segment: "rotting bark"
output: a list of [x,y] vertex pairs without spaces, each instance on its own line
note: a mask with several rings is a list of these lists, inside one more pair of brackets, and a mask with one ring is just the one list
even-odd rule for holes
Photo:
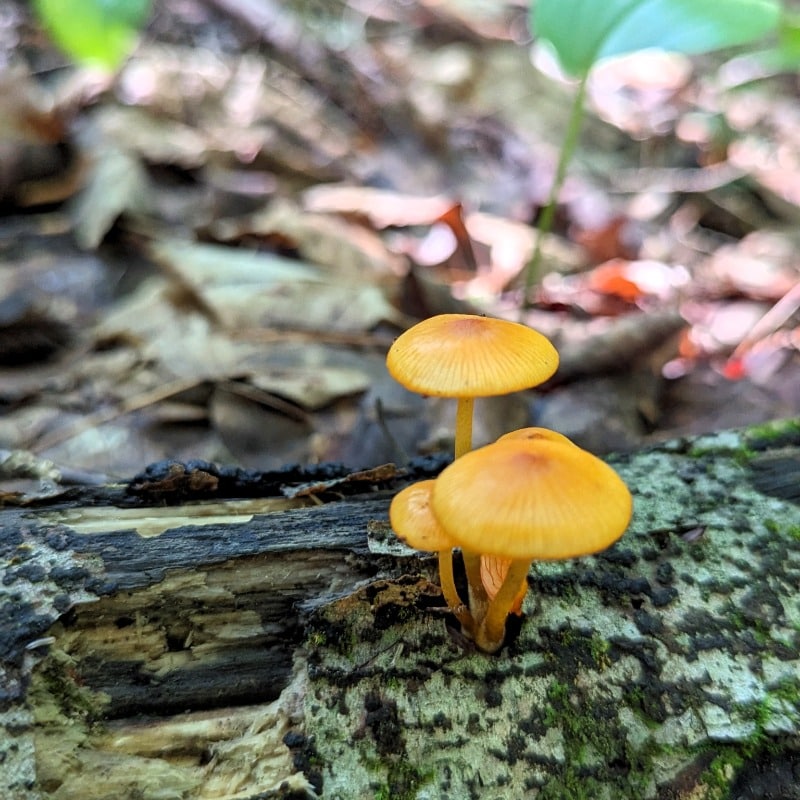
[[[203,527],[187,517],[159,535],[164,519],[135,531],[111,531],[115,507],[80,515],[81,495],[43,507],[3,511],[0,649],[3,661],[0,796],[15,799],[306,797],[359,798],[656,798],[795,797],[800,755],[800,493],[796,479],[800,457],[800,421],[674,442],[613,461],[635,495],[635,519],[620,543],[598,557],[533,566],[524,617],[499,655],[478,654],[449,626],[433,576],[434,563],[396,545],[386,523],[391,481],[380,491],[314,506],[269,512],[234,501],[222,505],[223,518]],[[126,515],[145,513],[128,497]],[[123,493],[109,486],[105,496],[118,501]]]

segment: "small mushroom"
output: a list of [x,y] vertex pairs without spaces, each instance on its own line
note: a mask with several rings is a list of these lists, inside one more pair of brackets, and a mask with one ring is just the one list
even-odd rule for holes
[[591,554],[607,548],[622,535],[629,522],[632,511],[631,495],[621,478],[604,462],[573,444],[540,437],[499,441],[468,453],[445,469],[435,481],[430,502],[435,517],[455,543],[470,551],[511,560],[505,579],[480,620],[475,635],[476,645],[488,652],[496,652],[503,643],[506,619],[533,559],[556,560]]
[[[480,571],[482,584],[490,601],[494,599],[505,578],[512,563],[511,559],[490,555],[481,555],[480,560],[481,567]],[[524,427],[507,433],[499,437],[496,441],[544,439],[574,445],[572,441],[562,434],[542,427]],[[526,576],[523,580],[512,603],[510,613],[521,615],[522,604],[527,593],[528,585]]]
[[475,626],[473,616],[459,597],[454,580],[452,554],[453,542],[438,523],[430,508],[430,497],[434,480],[426,480],[411,485],[400,491],[392,500],[389,512],[391,526],[398,538],[410,547],[419,550],[437,553],[440,579],[443,596],[449,607],[469,635],[473,635]]
[[519,440],[527,440],[544,439],[569,444],[575,446],[573,442],[567,437],[555,431],[546,428],[538,427],[527,427],[514,430],[499,437],[496,441]]

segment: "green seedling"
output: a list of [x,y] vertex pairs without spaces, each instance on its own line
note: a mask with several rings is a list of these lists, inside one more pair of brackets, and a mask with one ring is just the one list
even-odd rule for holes
[[530,15],[531,29],[538,40],[547,43],[554,52],[564,72],[578,81],[556,171],[547,202],[539,218],[537,240],[525,273],[523,306],[528,304],[531,287],[538,281],[542,255],[541,244],[543,238],[552,228],[558,197],[577,143],[583,117],[587,84],[592,68],[602,60],[647,49],[658,49],[690,55],[749,44],[780,30],[782,10],[779,0],[610,0],[600,3],[595,0],[535,0]]
[[152,0],[35,0],[35,9],[40,19],[57,45],[69,56],[76,61],[111,71],[115,70],[135,47],[140,30],[147,20]]

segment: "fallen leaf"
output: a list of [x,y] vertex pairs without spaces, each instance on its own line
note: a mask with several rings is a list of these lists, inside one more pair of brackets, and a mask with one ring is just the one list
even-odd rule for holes
[[370,330],[382,322],[392,322],[402,328],[407,319],[390,304],[382,290],[369,284],[353,285],[324,283],[319,281],[296,280],[268,288],[244,290],[238,287],[215,287],[204,291],[203,295],[229,327],[243,327],[283,328],[289,330],[316,330],[322,332],[352,333]]
[[408,227],[431,224],[453,206],[452,200],[442,196],[414,196],[393,191],[368,187],[333,185],[315,186],[303,193],[302,200],[304,208],[309,211],[335,213],[367,220],[378,230],[390,227]]
[[319,270],[305,262],[274,254],[241,248],[172,239],[160,239],[152,242],[148,249],[153,259],[169,268],[170,273],[180,275],[185,282],[200,291],[207,288],[230,286],[237,287],[264,287],[295,280],[312,281],[321,277]]
[[75,239],[81,248],[89,250],[97,248],[120,215],[126,212],[142,213],[147,211],[149,187],[145,171],[135,155],[106,141],[92,146],[86,143],[83,149],[91,151],[91,158],[86,169],[86,182],[76,198],[73,206],[74,230]]
[[252,237],[258,239],[278,237],[285,247],[296,249],[302,258],[310,263],[328,268],[327,274],[334,273],[345,278],[361,280],[402,274],[408,269],[404,258],[390,251],[374,231],[333,214],[313,213],[287,202],[272,203],[266,211],[233,220],[220,220],[209,227],[210,234],[220,241],[229,241]]
[[353,472],[343,477],[283,488],[283,494],[288,498],[311,497],[332,492],[343,492],[350,493],[373,490],[383,483],[393,480],[406,474],[406,470],[397,468],[395,464],[389,463],[372,468]]
[[256,387],[288,399],[309,410],[315,410],[329,405],[337,399],[366,391],[370,385],[370,376],[360,369],[343,367],[299,367],[276,368],[250,375],[249,381]]

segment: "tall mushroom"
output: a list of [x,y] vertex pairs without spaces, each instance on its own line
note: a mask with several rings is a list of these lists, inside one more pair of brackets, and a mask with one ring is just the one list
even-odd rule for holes
[[386,362],[389,373],[401,384],[412,391],[431,396],[457,398],[455,445],[455,458],[471,450],[473,404],[476,397],[503,395],[538,385],[552,376],[558,365],[558,353],[548,339],[537,331],[518,323],[474,315],[444,314],[426,319],[406,331],[397,338],[388,351]]
[[629,522],[632,511],[632,499],[627,487],[613,469],[601,460],[572,444],[539,437],[499,441],[468,453],[445,469],[435,481],[430,502],[433,513],[447,534],[465,550],[511,560],[505,579],[479,623],[475,635],[476,645],[488,652],[494,652],[502,646],[508,613],[534,559],[555,560],[591,554],[607,548],[622,535]]
[[[386,361],[388,371],[401,385],[419,394],[457,399],[454,454],[457,459],[471,449],[473,408],[476,397],[501,395],[532,387],[546,381],[558,367],[558,353],[547,338],[533,329],[518,323],[474,315],[444,314],[426,319],[406,331],[397,338],[388,351]],[[480,554],[461,547],[469,585],[471,606],[475,617],[481,618],[488,601],[480,576]]]

